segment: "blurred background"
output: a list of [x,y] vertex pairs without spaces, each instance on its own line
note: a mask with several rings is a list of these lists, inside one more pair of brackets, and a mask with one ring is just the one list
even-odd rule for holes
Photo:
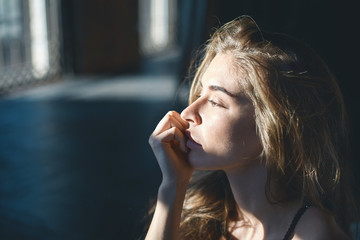
[[[261,29],[288,33],[306,42],[320,54],[334,72],[343,91],[352,126],[352,160],[356,174],[359,169],[359,117],[358,31],[359,18],[354,1],[296,0],[115,0],[0,0],[0,239],[141,239],[143,232],[143,219],[150,199],[155,197],[162,177],[147,141],[156,124],[168,110],[181,111],[186,105],[189,75],[187,69],[196,52],[209,36],[214,28],[241,15],[250,15],[256,20]],[[354,186],[360,182],[357,173]]]

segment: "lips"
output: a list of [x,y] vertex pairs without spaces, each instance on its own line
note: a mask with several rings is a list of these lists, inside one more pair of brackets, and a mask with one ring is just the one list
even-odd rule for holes
[[190,132],[189,131],[185,131],[185,133],[188,138],[186,142],[186,146],[191,149],[202,147],[201,144],[197,143],[192,137]]

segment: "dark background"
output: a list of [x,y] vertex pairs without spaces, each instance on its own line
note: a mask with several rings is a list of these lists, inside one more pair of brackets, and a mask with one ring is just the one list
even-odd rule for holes
[[[109,99],[76,100],[63,97],[47,100],[30,100],[24,97],[4,97],[0,102],[0,239],[136,239],[142,236],[143,219],[150,199],[155,197],[161,177],[156,161],[147,143],[148,137],[162,116],[170,109],[181,111],[185,106],[183,99],[155,100],[131,99],[127,100]],[[84,78],[96,76],[97,83],[108,76],[114,77],[131,74],[145,76],[161,74],[172,74],[180,85],[187,75],[187,67],[196,50],[207,39],[214,28],[241,15],[250,15],[255,19],[261,29],[288,33],[308,43],[323,57],[337,77],[344,96],[351,124],[352,161],[356,175],[356,185],[360,182],[357,172],[360,166],[358,162],[359,126],[358,69],[359,57],[358,31],[359,17],[354,2],[318,0],[297,1],[233,0],[179,0],[177,9],[177,45],[180,50],[178,55],[172,58],[144,57],[139,53],[138,16],[138,1],[126,0],[62,0],[61,5],[62,26],[63,74]]]

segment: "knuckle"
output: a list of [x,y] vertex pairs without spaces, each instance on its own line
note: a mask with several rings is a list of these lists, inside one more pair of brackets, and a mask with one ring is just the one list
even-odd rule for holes
[[148,142],[151,146],[153,143],[153,139],[152,135],[151,135],[148,140]]
[[169,114],[166,114],[164,118],[165,122],[166,122],[170,121],[171,117]]
[[173,135],[177,134],[179,130],[177,129],[179,128],[173,127],[171,129],[171,134]]
[[154,146],[156,143],[157,142],[155,136],[153,135],[151,135],[148,140],[148,143],[152,146]]

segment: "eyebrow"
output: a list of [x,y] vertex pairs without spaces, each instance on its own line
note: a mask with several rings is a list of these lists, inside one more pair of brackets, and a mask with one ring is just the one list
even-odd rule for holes
[[[233,98],[237,98],[239,97],[234,94],[230,92],[224,88],[220,86],[216,85],[210,85],[208,88],[211,90],[216,91],[220,91]],[[200,82],[200,87],[203,88],[202,82]]]

